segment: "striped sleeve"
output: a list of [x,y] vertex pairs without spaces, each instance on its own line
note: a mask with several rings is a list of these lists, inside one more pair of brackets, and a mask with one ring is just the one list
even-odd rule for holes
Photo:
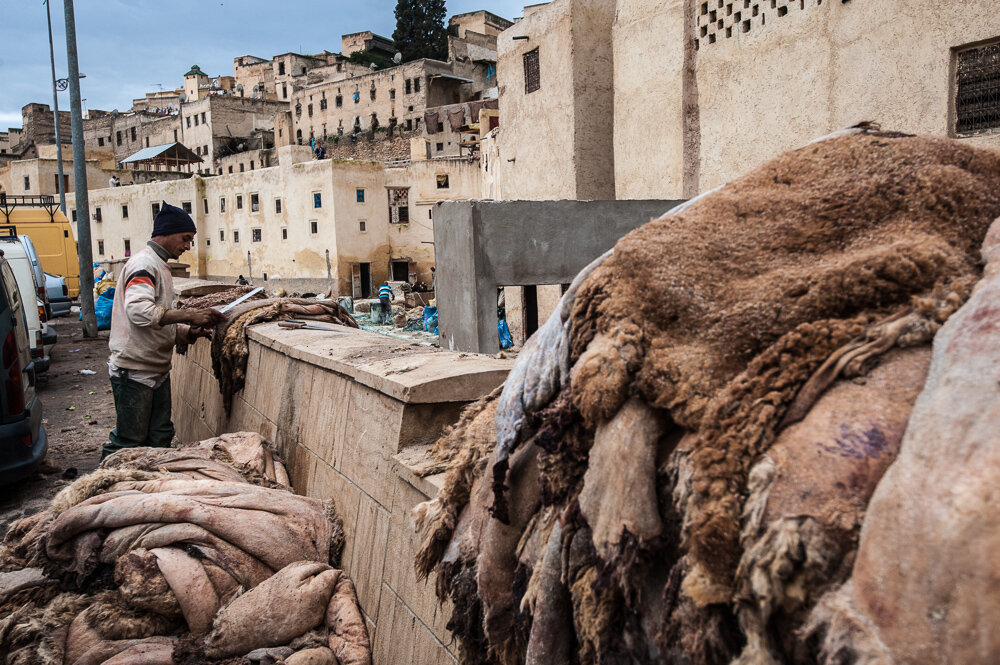
[[156,277],[149,271],[140,269],[128,275],[125,280],[123,288],[124,306],[126,316],[133,325],[158,329],[160,326],[159,322],[166,310],[156,304]]

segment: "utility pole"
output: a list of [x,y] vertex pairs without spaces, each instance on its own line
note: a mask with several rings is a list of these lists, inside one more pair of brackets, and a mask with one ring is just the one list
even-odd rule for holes
[[63,166],[60,132],[60,126],[55,65],[50,6],[50,0],[45,0],[47,16],[49,42],[50,48],[50,58],[52,73],[53,97],[53,107],[55,130],[55,138],[57,150],[58,176],[58,183],[57,188],[59,192],[60,208],[65,216],[66,214],[65,191],[64,183]]
[[97,336],[97,330],[92,283],[93,279],[93,266],[88,191],[82,121],[79,68],[78,63],[73,0],[64,0],[64,6],[72,129],[72,140],[74,164],[75,199],[77,215],[77,230],[80,295],[84,338],[93,338]]

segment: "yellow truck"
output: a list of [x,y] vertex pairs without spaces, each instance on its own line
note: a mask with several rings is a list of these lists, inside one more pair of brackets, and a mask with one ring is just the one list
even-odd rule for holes
[[52,274],[65,277],[69,297],[74,298],[78,297],[80,284],[77,246],[69,222],[52,196],[10,195],[0,193],[0,224],[15,226],[17,235],[26,235],[30,237],[38,254],[43,270]]

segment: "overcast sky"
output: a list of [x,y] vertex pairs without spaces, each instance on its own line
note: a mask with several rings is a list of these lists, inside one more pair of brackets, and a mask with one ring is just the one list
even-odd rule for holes
[[[249,54],[267,58],[286,52],[316,53],[325,50],[340,52],[340,35],[369,29],[390,38],[395,26],[394,10],[397,0],[221,0],[74,0],[80,72],[86,75],[80,85],[86,108],[106,110],[131,108],[131,100],[153,90],[182,87],[184,73],[195,63],[210,76],[233,75],[233,57]],[[51,73],[45,7],[42,0],[0,0],[0,131],[21,125],[21,107],[30,102],[52,103]],[[447,0],[448,15],[486,9],[511,20],[521,15],[523,6],[538,0]],[[63,0],[51,0],[57,78],[67,76]],[[69,110],[69,91],[59,93],[60,110]]]

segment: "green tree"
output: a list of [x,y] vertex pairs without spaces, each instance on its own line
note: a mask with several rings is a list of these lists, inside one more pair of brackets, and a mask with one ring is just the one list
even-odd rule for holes
[[445,25],[446,13],[445,0],[398,0],[395,11],[397,24],[393,37],[397,50],[402,54],[404,62],[424,58],[443,60],[447,59],[447,29]]

